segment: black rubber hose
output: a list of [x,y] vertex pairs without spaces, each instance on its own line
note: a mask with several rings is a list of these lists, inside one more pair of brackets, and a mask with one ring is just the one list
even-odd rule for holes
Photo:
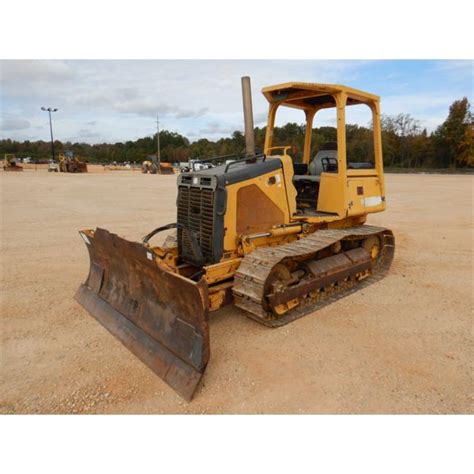
[[158,233],[167,230],[177,228],[181,229],[186,234],[191,245],[191,248],[197,265],[200,266],[204,264],[204,258],[200,247],[197,239],[196,232],[193,232],[188,229],[180,224],[176,223],[172,223],[167,225],[159,227],[155,229],[148,234],[143,238],[143,243],[148,244],[149,240]]
[[147,244],[152,237],[161,232],[167,230],[173,229],[178,227],[178,223],[172,223],[167,225],[159,227],[155,229],[148,234],[143,238],[143,243]]

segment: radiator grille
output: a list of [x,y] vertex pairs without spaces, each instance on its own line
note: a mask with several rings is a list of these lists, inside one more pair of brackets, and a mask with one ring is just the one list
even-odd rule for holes
[[[208,188],[180,186],[178,192],[177,215],[177,223],[192,232],[196,237],[206,264],[213,261],[214,212],[215,195],[213,190]],[[178,243],[179,253],[182,259],[191,263],[196,263],[191,244],[187,235],[183,230],[178,227]]]

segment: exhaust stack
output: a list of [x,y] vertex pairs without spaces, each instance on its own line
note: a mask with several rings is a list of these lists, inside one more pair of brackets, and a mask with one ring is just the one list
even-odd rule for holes
[[254,127],[253,114],[252,101],[251,90],[250,77],[245,76],[241,78],[242,86],[243,109],[244,113],[245,133],[246,148],[246,152],[247,156],[255,156],[255,150]]

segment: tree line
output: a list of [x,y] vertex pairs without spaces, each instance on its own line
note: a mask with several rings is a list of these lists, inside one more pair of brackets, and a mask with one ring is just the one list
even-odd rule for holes
[[[465,168],[474,166],[473,137],[473,124],[470,103],[466,97],[451,104],[447,118],[434,132],[429,133],[420,126],[420,121],[408,114],[401,114],[394,116],[382,115],[382,136],[384,163],[387,168]],[[240,131],[235,131],[231,136],[213,141],[204,138],[192,142],[186,137],[175,132],[164,130],[160,132],[161,157],[163,161],[176,162],[188,161],[191,157],[203,159],[223,155],[241,155],[245,148],[245,137]],[[114,143],[89,144],[55,141],[56,154],[70,149],[84,161],[99,163],[141,162],[151,155],[156,155],[156,135],[137,139],[139,140]],[[369,161],[373,154],[372,125],[363,126],[348,124],[346,128],[347,156],[350,161]],[[26,141],[20,142],[4,138],[0,143],[0,154],[13,153],[19,158],[30,157],[34,160],[48,159],[51,153],[51,144],[47,141]],[[297,159],[301,158],[304,142],[305,124],[289,123],[274,129],[273,146],[290,145],[290,154]],[[326,143],[336,141],[336,127],[325,126],[313,129],[311,157],[315,155]],[[254,129],[257,148],[263,149],[266,127]]]

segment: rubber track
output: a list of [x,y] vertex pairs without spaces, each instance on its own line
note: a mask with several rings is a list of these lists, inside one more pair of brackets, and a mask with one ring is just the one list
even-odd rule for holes
[[[265,247],[259,248],[244,257],[234,278],[233,292],[235,305],[246,312],[249,317],[268,326],[275,327],[284,325],[307,314],[315,311],[371,284],[383,278],[387,272],[393,259],[395,246],[395,240],[392,232],[385,228],[366,225],[351,228],[319,230],[308,236],[287,244],[274,247]],[[316,302],[312,301],[308,304],[301,304],[283,316],[277,317],[271,312],[265,310],[262,306],[265,282],[274,266],[288,258],[295,258],[302,260],[311,259],[315,253],[341,240],[356,240],[369,237],[375,235],[380,235],[382,243],[381,254],[376,267],[372,269],[373,273],[368,277],[353,285],[331,294]]]

